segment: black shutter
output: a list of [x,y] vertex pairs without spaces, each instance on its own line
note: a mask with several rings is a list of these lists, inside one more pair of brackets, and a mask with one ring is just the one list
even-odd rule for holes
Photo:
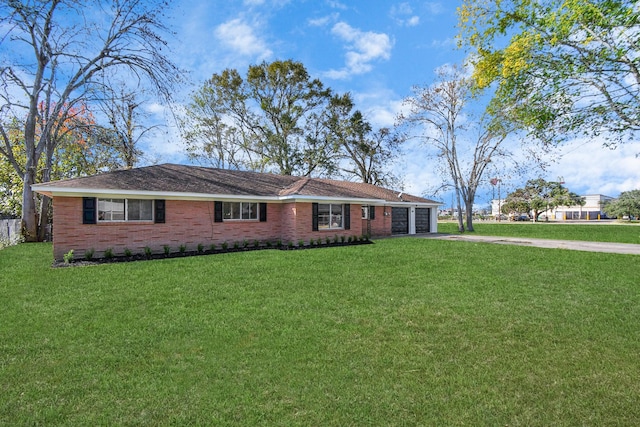
[[345,204],[343,210],[344,208],[344,228],[345,230],[349,230],[350,228],[350,204]]
[[259,221],[262,222],[266,222],[267,220],[267,203],[260,203],[259,206]]
[[318,231],[318,203],[312,203],[312,231]]
[[215,201],[214,204],[214,222],[223,222],[223,205],[221,201]]
[[165,212],[166,214],[165,200],[155,200],[154,205],[155,203],[155,217],[154,219],[155,223],[165,223]]
[[89,197],[83,197],[83,224],[96,224],[96,216],[97,218],[96,211],[97,211],[96,207],[97,199]]
[[375,218],[375,206],[371,206],[370,204],[369,209],[369,218],[370,220],[374,220]]

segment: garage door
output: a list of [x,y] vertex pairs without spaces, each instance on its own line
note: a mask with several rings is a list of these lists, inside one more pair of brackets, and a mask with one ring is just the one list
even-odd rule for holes
[[416,233],[420,234],[421,233],[430,233],[430,208],[416,208],[415,215]]
[[409,212],[408,208],[392,207],[392,234],[408,234],[409,230]]

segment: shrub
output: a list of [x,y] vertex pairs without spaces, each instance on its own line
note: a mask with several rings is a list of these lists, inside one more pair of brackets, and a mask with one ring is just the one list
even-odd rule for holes
[[276,246],[277,248],[281,248],[282,246],[282,240],[280,239],[279,238],[276,242]]
[[313,246],[315,242],[314,239],[311,238],[309,242],[309,246]]
[[327,245],[330,244],[331,240],[330,237],[327,236],[325,239]]
[[303,239],[300,239],[298,242],[298,246],[301,247],[303,247],[305,244]]
[[242,245],[243,243],[243,248],[247,248],[249,244],[249,241],[246,239],[244,239]]
[[164,245],[163,247],[164,253],[165,255],[169,255],[170,251],[170,246],[168,245]]
[[204,245],[201,243],[200,242],[197,246],[197,252],[202,253],[204,250]]
[[256,249],[257,248],[260,246],[260,242],[258,240],[254,240],[253,245]]
[[341,237],[340,235],[340,240],[343,244],[345,241],[345,236],[343,235]]
[[73,249],[63,255],[64,263],[66,264],[70,264],[74,259],[74,253]]
[[235,249],[239,249],[240,245],[240,243],[236,241],[235,243],[234,241],[233,248]]
[[126,248],[124,250],[124,255],[127,257],[131,257],[132,255],[132,251],[130,249]]
[[211,243],[209,247],[209,250],[213,252],[214,251],[216,250],[216,245],[215,243]]
[[84,256],[85,260],[89,261],[93,259],[94,253],[94,249],[92,248],[85,251]]
[[266,246],[269,248],[273,247],[272,246],[272,242],[270,241],[266,241]]
[[144,251],[145,256],[147,259],[151,258],[152,254],[152,251],[150,247],[149,246],[145,246]]
[[338,235],[336,235],[338,234],[334,235],[333,241],[334,243],[338,243],[339,239]]
[[107,248],[104,252],[104,257],[107,259],[109,259],[113,258],[114,255],[113,250],[112,248]]
[[353,241],[353,237],[352,236],[348,236],[347,241],[349,243],[351,243]]
[[293,241],[289,241],[288,243],[288,247],[291,248],[293,248],[294,244]]
[[186,244],[181,244],[179,247],[179,251],[182,255],[183,254],[186,252]]
[[227,243],[226,241],[222,243],[221,246],[223,250],[227,250],[228,248],[228,241]]

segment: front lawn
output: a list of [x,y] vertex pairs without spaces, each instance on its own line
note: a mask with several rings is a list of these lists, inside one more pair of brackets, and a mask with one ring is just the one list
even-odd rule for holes
[[[590,223],[572,224],[553,222],[510,222],[478,221],[473,223],[475,234],[480,235],[511,237],[519,237],[590,241],[628,243],[640,244],[640,224],[598,224],[594,222]],[[457,223],[448,221],[438,223],[438,232],[459,234]]]
[[583,252],[414,238],[380,239],[372,245],[293,251],[263,251],[82,267],[52,268],[50,244],[25,244],[0,250],[0,425],[282,425],[340,426],[351,425],[638,425],[640,421],[640,262],[637,256]]

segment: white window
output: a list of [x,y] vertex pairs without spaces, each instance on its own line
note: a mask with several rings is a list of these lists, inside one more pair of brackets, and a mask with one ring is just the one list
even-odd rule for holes
[[318,204],[318,229],[343,229],[343,205],[339,204]]
[[126,221],[153,221],[153,200],[123,199],[98,199],[98,221],[103,222]]
[[252,202],[223,202],[223,220],[258,220],[258,203]]
[[363,204],[362,209],[362,219],[369,219],[369,206],[364,206]]

